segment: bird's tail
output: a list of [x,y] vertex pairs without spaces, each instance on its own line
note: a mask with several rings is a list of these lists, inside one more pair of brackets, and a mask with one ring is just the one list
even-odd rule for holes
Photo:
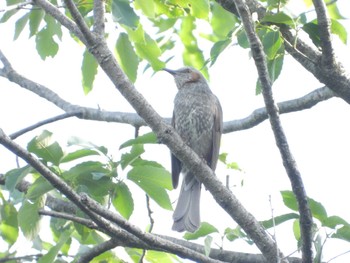
[[187,174],[186,178],[191,178],[190,183],[186,182],[185,177],[182,183],[181,189],[177,205],[173,215],[174,225],[173,223],[172,229],[179,232],[185,231],[194,232],[199,228],[200,222],[200,201],[201,183],[193,175]]

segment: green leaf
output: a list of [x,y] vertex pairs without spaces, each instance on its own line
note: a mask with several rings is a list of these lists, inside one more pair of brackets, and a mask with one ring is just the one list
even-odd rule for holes
[[13,169],[7,172],[5,175],[6,180],[5,183],[6,188],[10,193],[14,191],[17,184],[19,182],[27,175],[31,172],[33,171],[33,169],[32,167],[27,165],[21,168]]
[[2,16],[0,20],[0,23],[4,23],[8,21],[11,17],[17,13],[19,9],[15,8],[16,9],[12,9],[5,12]]
[[54,262],[55,259],[58,254],[65,243],[69,240],[71,235],[73,231],[71,230],[67,231],[65,231],[61,234],[57,244],[50,249],[47,254],[43,255],[38,261],[38,263],[45,263]]
[[127,34],[123,33],[121,33],[118,39],[115,47],[115,51],[116,57],[121,67],[125,73],[132,82],[135,82],[137,77],[137,71],[139,63],[139,60],[131,43],[129,39]]
[[38,31],[40,24],[43,19],[45,15],[45,12],[41,9],[36,9],[38,10],[33,10],[30,12],[29,21],[30,37],[36,34]]
[[165,67],[165,63],[163,61],[159,60],[160,54],[161,56],[161,50],[156,42],[146,33],[144,35],[144,41],[140,42],[136,42],[134,43],[137,55],[141,58],[147,60],[155,71],[159,70]]
[[334,229],[338,226],[340,225],[344,225],[348,226],[350,224],[347,221],[342,218],[338,216],[331,216],[326,219],[322,221],[322,225],[330,228]]
[[347,44],[347,31],[343,25],[339,22],[336,20],[332,19],[331,22],[331,31],[332,33],[337,35],[341,41],[345,44]]
[[293,223],[293,233],[296,240],[299,241],[301,238],[300,226],[299,219],[296,219]]
[[136,9],[141,9],[144,14],[148,17],[150,18],[154,18],[155,16],[155,10],[154,1],[152,0],[135,0],[134,3]]
[[217,233],[219,232],[216,227],[206,222],[202,222],[198,230],[193,233],[187,232],[185,233],[184,238],[184,239],[189,240],[194,240],[203,237],[207,236],[212,233]]
[[181,40],[185,47],[183,54],[184,65],[188,65],[201,70],[201,71],[206,78],[208,78],[208,71],[206,67],[204,67],[205,63],[203,52],[199,49],[197,40],[193,33],[196,27],[194,22],[195,22],[193,17],[188,16],[184,17],[181,25],[181,29],[179,33]]
[[123,143],[119,148],[120,149],[121,149],[137,144],[154,144],[158,143],[156,134],[154,132],[150,132],[137,137],[137,138],[129,140]]
[[210,23],[212,27],[213,31],[213,33],[221,40],[225,40],[233,29],[234,28],[237,21],[236,17],[231,13],[224,9],[222,6],[215,2],[212,2],[212,17]]
[[166,18],[158,17],[152,21],[155,27],[159,29],[158,33],[164,32],[165,31],[169,29],[173,29],[173,28],[175,24],[178,20],[177,18]]
[[51,33],[47,27],[46,27],[39,31],[36,35],[36,48],[42,60],[44,60],[48,57],[54,57],[57,53],[59,48],[57,43],[55,42]]
[[207,19],[209,14],[209,0],[188,0],[188,6],[189,6],[191,10],[191,14],[195,17],[203,19]]
[[44,130],[40,135],[35,137],[29,142],[27,147],[28,151],[29,151],[35,154],[47,162],[51,162],[55,165],[59,165],[60,161],[63,156],[63,152],[61,146],[55,141],[53,141],[52,137],[52,133],[46,130]]
[[73,136],[69,138],[68,142],[68,146],[78,146],[83,147],[86,149],[92,149],[97,151],[102,155],[107,155],[108,151],[108,149],[107,148],[103,146],[99,146],[91,142],[85,140],[81,138],[74,136]]
[[315,21],[307,23],[301,28],[309,35],[309,37],[315,45],[316,47],[320,48],[321,46],[321,42],[318,27],[319,26],[315,23],[318,21]]
[[33,203],[28,202],[30,201],[25,200],[20,208],[18,212],[18,223],[23,233],[26,238],[31,240],[35,237],[36,237],[39,231],[40,225],[40,217],[38,213],[38,210],[42,208],[44,204],[43,203],[43,199],[40,199]]
[[242,227],[237,226],[237,227],[233,229],[231,228],[226,228],[224,234],[225,232],[225,237],[231,242],[237,239],[241,239],[246,241],[247,243],[251,244],[252,242],[247,236],[241,228]]
[[[282,52],[273,59],[267,61],[268,70],[270,79],[272,82],[273,83],[279,77],[282,70],[284,59],[284,52]],[[280,47],[283,49],[283,46]]]
[[[145,258],[147,262],[154,263],[169,263],[180,262],[175,255],[164,252],[159,251],[147,250],[146,256]],[[139,262],[139,259],[138,261],[135,262]]]
[[27,23],[28,22],[30,13],[27,13],[24,15],[16,21],[15,25],[15,29],[14,40],[17,40],[19,36],[23,30]]
[[338,229],[335,234],[332,235],[332,238],[336,238],[344,240],[350,242],[350,227],[349,225],[345,225],[347,226],[344,226]]
[[144,148],[142,144],[134,144],[131,149],[129,153],[126,153],[122,154],[120,162],[122,169],[124,169],[129,165],[131,164],[137,159],[141,156],[141,154],[145,152]]
[[7,7],[8,6],[9,6],[17,4],[22,3],[22,0],[6,0]]
[[275,218],[263,221],[260,223],[265,227],[263,228],[268,229],[281,224],[289,220],[294,219],[298,219],[299,217],[299,215],[295,213],[289,213],[284,215],[276,216]]
[[98,64],[95,59],[90,53],[87,49],[85,51],[83,55],[82,68],[81,66],[82,74],[82,82],[83,88],[85,95],[89,93],[92,89],[93,88],[93,84],[96,74],[97,74]]
[[112,202],[114,206],[117,210],[124,218],[129,219],[134,209],[134,204],[133,200],[132,195],[127,185],[123,182],[118,182],[120,183],[117,183],[114,190],[115,192],[115,196],[112,201]]
[[114,21],[115,21],[120,24],[123,24],[127,26],[136,29],[139,23],[139,18],[134,11],[130,6],[129,1],[125,0],[112,0],[112,13]]
[[18,228],[17,211],[13,204],[6,202],[3,198],[2,202],[2,204],[0,200],[0,231],[0,235],[3,239],[5,241],[8,243],[10,247],[15,243],[18,237],[19,230]]
[[145,191],[155,202],[163,208],[168,210],[172,210],[172,206],[168,195],[165,189],[172,189],[171,177],[169,172],[163,168],[156,167],[152,166],[140,165],[132,168],[128,173],[127,178],[132,181]]
[[311,212],[313,217],[318,219],[322,222],[328,218],[326,210],[322,204],[318,202],[311,198],[308,198],[308,201]]
[[335,2],[331,0],[325,0],[328,13],[330,15],[331,19],[345,19],[347,18],[342,15],[341,14],[337,5],[336,2]]
[[242,28],[237,34],[237,41],[239,45],[243,48],[250,48],[250,46],[249,41],[245,32]]
[[78,185],[78,192],[83,192],[81,191],[87,192],[92,195],[96,197],[102,197],[107,195],[111,189],[112,189],[116,186],[112,182],[111,178],[109,175],[111,172],[107,169],[106,169],[104,164],[100,162],[88,161],[89,162],[84,162],[77,165],[73,167],[69,170],[63,173],[63,176],[66,180],[74,182],[75,185]]
[[211,65],[213,65],[216,61],[218,57],[226,48],[227,47],[231,44],[231,39],[227,39],[225,40],[219,41],[215,43],[211,49],[210,53],[211,61]]
[[50,191],[55,188],[44,178],[42,177],[37,178],[35,181],[29,188],[27,192],[26,196],[29,200],[34,201],[49,191]]
[[287,207],[295,211],[298,211],[298,206],[297,201],[293,192],[291,191],[281,191],[282,198],[285,205]]
[[61,159],[61,163],[69,162],[75,160],[85,157],[90,156],[99,155],[99,152],[95,150],[91,149],[80,149],[75,151],[64,155],[65,156]]
[[291,28],[295,28],[296,26],[295,22],[292,17],[282,12],[279,12],[275,14],[268,14],[263,17],[262,22],[270,22],[276,24],[283,24],[293,27]]
[[264,29],[259,31],[259,35],[261,39],[264,49],[265,53],[270,60],[274,59],[276,56],[281,47],[282,43],[282,41],[280,33],[277,29],[276,31],[274,30]]
[[211,236],[206,236],[205,240],[204,241],[204,252],[207,257],[209,256],[211,250],[211,246],[213,239]]

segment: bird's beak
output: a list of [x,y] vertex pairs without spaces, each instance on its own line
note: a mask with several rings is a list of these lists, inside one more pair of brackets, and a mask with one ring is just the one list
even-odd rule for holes
[[163,70],[171,74],[172,75],[174,75],[178,72],[176,70],[166,69],[168,68],[164,68],[161,70]]

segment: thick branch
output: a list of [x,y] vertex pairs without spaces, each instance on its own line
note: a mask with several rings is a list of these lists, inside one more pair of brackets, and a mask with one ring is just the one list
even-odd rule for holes
[[118,246],[119,242],[120,244],[119,240],[111,239],[107,241],[106,241],[95,246],[91,248],[86,252],[82,254],[80,258],[75,262],[79,263],[84,263],[89,262],[95,257]]
[[331,23],[326,11],[326,6],[324,1],[320,0],[313,0],[313,4],[314,4],[317,16],[318,26],[321,41],[322,49],[322,61],[323,67],[328,68],[333,68],[335,64],[335,59],[334,52],[331,40],[331,36],[330,27]]
[[104,38],[104,30],[105,26],[104,21],[105,17],[104,16],[105,11],[104,10],[104,1],[102,0],[95,0],[94,3],[93,13],[94,17],[94,25],[93,32],[98,36],[102,38],[103,36]]
[[[300,222],[302,241],[302,258],[304,263],[312,262],[312,216],[308,204],[307,197],[300,173],[290,149],[279,117],[278,108],[274,100],[272,91],[271,82],[269,78],[265,56],[261,42],[255,31],[254,26],[249,10],[242,0],[235,0],[236,6],[242,20],[251,48],[252,53],[257,69],[262,88],[262,92],[267,111],[276,142],[282,158],[284,166],[291,182],[293,191],[296,196],[298,202],[300,217]],[[270,250],[268,255],[271,262],[281,262],[277,251]]]

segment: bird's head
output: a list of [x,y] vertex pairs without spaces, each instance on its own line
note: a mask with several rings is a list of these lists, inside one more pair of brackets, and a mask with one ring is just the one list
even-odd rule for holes
[[203,83],[207,84],[206,80],[202,74],[197,70],[191,67],[184,67],[177,70],[173,70],[165,68],[163,70],[169,73],[174,77],[176,84],[179,90],[180,89],[185,88],[188,84],[192,84]]

